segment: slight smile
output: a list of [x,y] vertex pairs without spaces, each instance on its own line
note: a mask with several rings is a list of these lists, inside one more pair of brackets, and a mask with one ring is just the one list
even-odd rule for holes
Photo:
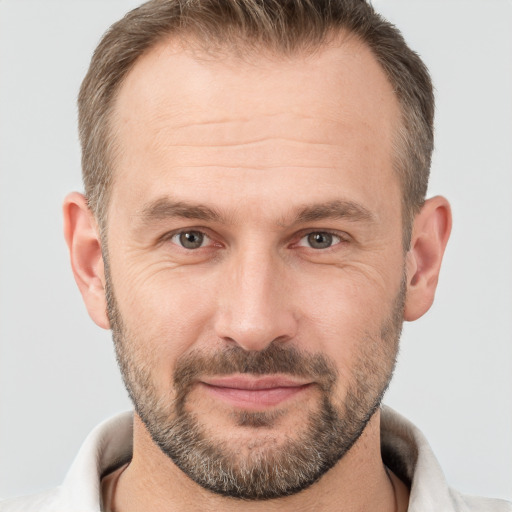
[[224,401],[233,406],[245,409],[254,410],[260,410],[279,405],[295,396],[304,392],[312,386],[312,382],[300,382],[289,377],[269,376],[264,376],[252,377],[244,375],[245,376],[232,376],[215,378],[202,380],[201,383],[211,395]]

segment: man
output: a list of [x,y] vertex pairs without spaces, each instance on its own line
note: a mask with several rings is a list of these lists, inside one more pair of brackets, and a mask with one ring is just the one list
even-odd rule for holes
[[379,407],[393,371],[402,321],[419,319],[431,305],[451,224],[449,204],[441,196],[425,200],[432,145],[433,98],[429,76],[419,58],[406,47],[398,32],[362,1],[312,5],[308,2],[246,2],[219,4],[211,2],[149,2],[114,26],[98,46],[79,98],[85,196],[71,193],[64,204],[65,230],[75,276],[92,319],[102,328],[111,328],[124,380],[135,407],[134,421],[124,415],[99,428],[87,441],[61,490],[3,506],[2,510],[348,510],[511,510],[509,505],[495,501],[463,497],[448,488],[422,435],[396,413]]

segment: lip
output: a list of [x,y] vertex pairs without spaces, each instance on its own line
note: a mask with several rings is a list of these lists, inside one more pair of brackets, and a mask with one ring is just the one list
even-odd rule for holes
[[282,376],[265,376],[261,377],[239,376],[230,376],[207,379],[203,379],[201,383],[212,396],[223,401],[232,406],[245,409],[254,410],[260,410],[274,407],[306,391],[313,384],[310,382],[306,382]]

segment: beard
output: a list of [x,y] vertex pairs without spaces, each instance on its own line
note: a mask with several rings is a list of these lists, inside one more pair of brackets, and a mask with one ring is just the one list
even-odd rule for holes
[[[188,352],[177,360],[173,375],[173,387],[166,392],[159,392],[154,382],[150,357],[144,347],[152,344],[132,335],[121,316],[113,291],[107,263],[105,269],[108,312],[117,358],[125,385],[136,411],[156,445],[191,479],[205,489],[221,495],[247,500],[267,500],[291,495],[309,487],[337,463],[350,449],[359,438],[379,406],[393,374],[402,324],[406,290],[404,280],[378,336],[365,335],[358,343],[356,361],[349,374],[345,375],[346,391],[343,401],[337,400],[335,394],[336,385],[340,377],[334,364],[324,354],[312,354],[275,341],[262,351],[246,351],[236,344],[208,355],[198,351]],[[269,375],[278,374],[307,379],[316,385],[320,393],[313,409],[305,414],[298,408],[294,436],[279,440],[271,433],[284,411],[278,409],[264,412],[237,410],[231,412],[231,419],[237,427],[251,429],[253,434],[244,444],[237,443],[236,438],[208,428],[193,411],[190,395],[196,383],[206,376],[221,376],[233,374]]]

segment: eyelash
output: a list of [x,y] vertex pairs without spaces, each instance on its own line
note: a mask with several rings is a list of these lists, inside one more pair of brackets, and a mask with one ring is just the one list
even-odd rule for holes
[[168,238],[171,242],[180,247],[186,250],[196,250],[201,248],[205,248],[203,244],[197,248],[193,249],[185,247],[179,243],[172,241],[176,237],[180,237],[186,234],[197,233],[201,234],[204,238],[203,243],[213,239],[206,233],[198,229],[190,229],[188,230],[183,230],[170,234]]
[[[313,250],[318,251],[322,250],[326,251],[342,243],[347,241],[347,238],[342,236],[340,233],[334,232],[327,230],[315,230],[313,231],[309,231],[303,234],[299,239],[298,243],[293,244],[302,247],[306,247]],[[310,236],[315,234],[320,235],[326,235],[338,240],[327,247],[323,248],[315,248],[308,245],[301,245],[302,241]]]
[[[291,244],[294,246],[304,247],[316,251],[327,251],[332,248],[349,241],[348,235],[337,232],[326,230],[310,230],[301,233],[298,242]],[[162,241],[170,241],[175,245],[186,251],[197,251],[208,247],[203,244],[209,241],[214,241],[212,237],[207,234],[204,230],[191,228],[191,229],[182,230],[170,233],[161,238]],[[324,248],[315,248],[308,245],[301,245],[300,243],[309,236],[315,234],[328,235],[337,241]],[[200,233],[204,238],[201,245],[196,248],[189,248],[185,247],[180,243],[174,239],[187,233]],[[220,243],[216,245],[220,247]]]

